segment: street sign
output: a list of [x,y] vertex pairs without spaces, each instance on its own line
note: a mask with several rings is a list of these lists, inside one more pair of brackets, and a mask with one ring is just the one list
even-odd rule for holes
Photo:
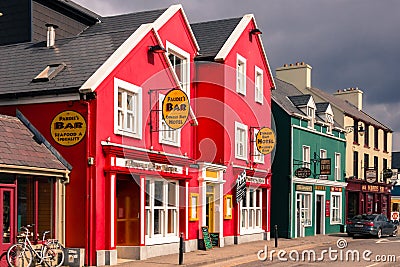
[[299,178],[307,178],[311,176],[311,171],[310,169],[305,167],[300,167],[302,168],[298,168],[295,172],[295,176]]
[[243,171],[238,177],[236,181],[236,202],[239,203],[243,198],[244,194],[246,194],[246,172],[244,169]]

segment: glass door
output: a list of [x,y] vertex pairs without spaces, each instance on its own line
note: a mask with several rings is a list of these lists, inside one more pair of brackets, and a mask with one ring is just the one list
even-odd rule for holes
[[[0,188],[0,209],[2,213],[0,216],[0,225],[2,226],[1,231],[0,251],[1,255],[5,255],[6,252],[9,247],[14,241],[14,232],[15,234],[14,227],[14,189],[10,188]],[[5,257],[1,257],[1,266],[7,266],[6,259]]]

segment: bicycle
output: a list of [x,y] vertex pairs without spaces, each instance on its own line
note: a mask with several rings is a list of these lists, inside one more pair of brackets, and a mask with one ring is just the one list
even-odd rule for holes
[[50,231],[43,232],[42,242],[41,242],[39,247],[34,248],[28,237],[33,235],[29,229],[32,226],[29,225],[21,227],[22,234],[18,237],[24,239],[17,243],[12,245],[7,251],[7,259],[8,265],[12,267],[17,266],[31,266],[33,259],[35,259],[35,264],[44,264],[48,266],[53,266],[58,267],[62,265],[64,261],[64,249],[63,245],[59,243],[58,239],[46,239],[46,234],[50,234]]

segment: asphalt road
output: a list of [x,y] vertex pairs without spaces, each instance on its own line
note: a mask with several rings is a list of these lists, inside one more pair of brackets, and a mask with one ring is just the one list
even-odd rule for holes
[[232,260],[232,262],[226,262],[218,266],[236,266],[245,267],[268,266],[326,266],[330,266],[375,267],[379,267],[400,266],[400,237],[383,237],[379,239],[371,237],[357,237],[354,238],[346,237],[345,238],[339,237],[337,243],[333,245],[321,246],[315,248],[311,248],[295,250],[284,250],[272,252],[273,248],[267,248],[267,255],[259,252],[260,261],[256,255],[254,255],[254,259],[248,258]]

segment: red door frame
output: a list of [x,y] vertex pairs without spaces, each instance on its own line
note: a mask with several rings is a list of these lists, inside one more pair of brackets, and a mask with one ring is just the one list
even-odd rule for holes
[[[16,231],[15,226],[16,226],[15,222],[16,210],[15,204],[16,206],[15,191],[15,186],[4,185],[6,186],[1,185],[0,188],[0,212],[1,210],[0,219],[0,250],[1,260],[1,265],[3,265],[2,263],[5,262],[6,258],[6,252],[10,245],[14,243],[15,241],[15,235]],[[3,201],[5,192],[10,192],[10,202],[9,213],[10,211],[9,218],[10,222],[9,223],[10,231],[9,242],[7,243],[3,243],[4,234],[3,231],[4,231],[3,226],[4,205]]]

